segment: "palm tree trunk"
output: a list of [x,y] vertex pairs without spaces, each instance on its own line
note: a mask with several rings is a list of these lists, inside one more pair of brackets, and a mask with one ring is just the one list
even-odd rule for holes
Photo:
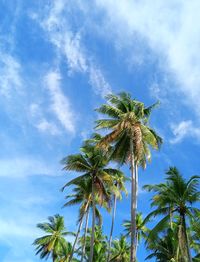
[[94,182],[94,178],[92,178],[92,229],[91,236],[90,249],[90,253],[89,262],[93,262],[93,258],[94,246],[94,241],[95,225],[95,195]]
[[135,168],[134,151],[133,144],[133,140],[131,139],[130,143],[131,161],[131,248],[130,253],[131,251],[130,258],[130,262],[136,262],[136,250],[135,246],[136,240],[136,204],[137,206],[136,197],[136,179]]
[[[137,206],[138,190],[138,167],[136,163],[135,164],[135,192],[136,190],[135,197],[135,207],[136,211],[135,212],[137,211]],[[138,238],[138,234],[137,230],[136,217],[135,218],[135,242],[136,240],[135,245],[135,261],[137,256]]]
[[108,254],[107,258],[107,262],[109,262],[110,258],[110,253],[111,249],[110,251],[111,248],[112,238],[114,226],[115,219],[116,209],[117,197],[115,193],[114,196],[114,204],[113,208],[112,221],[110,234],[109,241]]
[[191,262],[192,262],[192,259],[190,251],[189,242],[187,234],[187,230],[186,225],[185,216],[183,213],[182,217],[183,225],[183,231],[186,244],[186,247],[185,247],[187,251],[187,254],[188,260],[186,261]]
[[86,216],[85,229],[84,235],[83,246],[82,251],[81,262],[83,262],[83,261],[85,254],[86,239],[86,236],[88,228],[89,213],[89,208],[88,208]]
[[138,242],[139,244],[138,236],[138,232],[136,232],[136,240],[135,251],[136,249],[135,253],[137,254]]
[[179,235],[179,242],[181,257],[182,260],[180,261],[188,262],[192,262],[192,260],[190,252],[189,243],[187,235],[186,226],[185,216],[184,214],[180,214],[180,218]]
[[78,229],[76,235],[74,243],[72,249],[72,251],[70,256],[69,261],[70,262],[73,256],[75,248],[79,235],[80,232],[82,227],[84,216],[87,210],[89,202],[88,204],[88,201],[85,207],[84,213],[80,221]]

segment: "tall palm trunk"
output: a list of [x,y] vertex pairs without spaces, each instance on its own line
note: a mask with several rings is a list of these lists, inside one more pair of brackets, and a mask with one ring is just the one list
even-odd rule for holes
[[136,240],[136,203],[137,205],[136,198],[136,193],[137,195],[136,188],[136,180],[135,167],[134,152],[133,141],[131,138],[130,145],[131,163],[131,239],[130,262],[136,262],[136,250],[135,246]]
[[83,262],[83,261],[85,254],[86,239],[86,236],[88,228],[89,213],[89,208],[88,208],[86,216],[85,228],[84,237],[82,251],[81,262]]
[[[138,166],[136,162],[135,165],[135,193],[136,191],[135,196],[135,212],[136,214],[137,213],[137,206],[138,190]],[[135,213],[135,260],[136,260],[137,254],[138,242],[139,244],[138,237],[138,233],[136,221],[136,215]]]
[[90,253],[89,262],[93,262],[94,244],[94,240],[95,226],[95,192],[94,183],[95,185],[94,180],[94,176],[92,179],[92,229],[91,236],[90,249]]
[[71,254],[69,260],[69,262],[71,261],[73,256],[76,244],[81,230],[85,214],[88,208],[89,202],[87,202],[84,210],[84,213],[80,221],[78,229],[76,235],[75,240],[73,245]]
[[116,209],[117,197],[115,193],[114,196],[114,204],[113,208],[112,221],[110,234],[109,241],[108,254],[107,258],[107,262],[109,262],[110,258],[110,251],[111,247],[112,239],[113,232],[115,219]]
[[179,235],[179,242],[181,258],[181,261],[186,262],[192,262],[191,253],[190,255],[189,241],[187,236],[186,225],[185,216],[182,212],[182,214],[180,214],[180,218]]
[[135,251],[136,257],[137,255],[137,250],[139,243],[139,236],[137,230],[136,233],[136,238]]

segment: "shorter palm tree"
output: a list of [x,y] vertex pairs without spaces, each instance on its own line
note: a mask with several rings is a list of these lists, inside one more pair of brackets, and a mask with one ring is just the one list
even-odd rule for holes
[[98,198],[98,204],[102,205],[106,202],[109,206],[110,201],[109,188],[112,184],[112,174],[119,171],[108,166],[110,158],[102,149],[96,147],[93,143],[86,141],[81,149],[81,153],[69,156],[63,160],[64,168],[65,170],[78,172],[83,174],[78,177],[70,181],[68,184],[74,184],[76,181],[84,179],[91,179],[91,187],[92,209],[92,235],[91,240],[90,251],[91,251],[89,260],[90,262],[94,261],[93,259],[95,226],[96,219],[96,215],[95,211],[96,207],[96,201]]
[[200,213],[197,212],[196,216],[192,219],[191,220],[191,224],[189,229],[190,243],[192,249],[194,250],[195,256],[193,259],[193,261],[200,261]]
[[[142,213],[140,212],[136,214],[136,252],[137,254],[137,249],[140,242],[142,238],[146,238],[149,231],[145,225],[144,221],[142,217]],[[129,220],[124,220],[123,227],[124,225],[126,234],[125,236],[130,236],[131,234],[131,221]]]
[[[60,250],[58,258],[54,261],[57,262],[69,262],[70,260],[70,256],[72,252],[72,247],[71,243],[67,242],[65,242],[62,249]],[[74,258],[70,261],[75,262],[80,262],[76,259]]]
[[119,239],[114,240],[112,243],[111,257],[110,262],[128,262],[130,259],[130,246],[126,240],[126,237],[122,235],[121,235]]
[[[95,226],[94,243],[94,250],[93,261],[98,262],[106,262],[106,252],[108,248],[106,235],[103,234],[101,226]],[[90,228],[89,227],[86,238],[85,255],[84,259],[87,261],[89,260],[90,252],[90,245],[92,234],[92,229]],[[81,238],[80,239],[80,247],[84,242],[84,237],[83,237]],[[80,253],[81,255],[81,252]]]
[[47,234],[37,239],[32,244],[36,246],[36,255],[39,254],[41,259],[45,258],[47,259],[51,256],[53,262],[59,261],[58,260],[58,259],[61,253],[66,252],[66,256],[67,254],[67,250],[69,250],[70,249],[62,250],[66,248],[66,246],[70,247],[70,244],[66,242],[66,241],[65,237],[69,235],[75,235],[71,232],[66,231],[65,225],[64,224],[64,220],[63,216],[61,216],[57,214],[57,215],[52,216],[48,217],[49,222],[41,223],[37,224],[37,227],[42,230]]
[[174,215],[178,215],[179,219],[178,220],[179,225],[178,238],[180,252],[180,260],[190,262],[192,261],[190,250],[190,245],[187,232],[188,225],[188,221],[200,211],[199,209],[193,206],[200,200],[199,183],[199,176],[193,176],[187,181],[183,178],[176,167],[170,167],[166,174],[167,174],[166,183],[155,185],[147,185],[143,187],[149,191],[152,191],[156,193],[152,200],[152,206],[157,206],[156,210],[152,211],[145,219],[147,222],[151,217],[159,215],[164,215],[164,218],[153,228],[149,234],[149,238],[153,239],[157,238],[158,234],[166,227],[171,224],[172,219]]
[[147,246],[147,249],[152,251],[152,253],[151,254],[147,256],[145,260],[150,260],[148,259],[156,258],[156,261],[159,262],[179,262],[183,260],[178,260],[178,256],[177,252],[178,248],[177,229],[175,233],[175,231],[171,229],[167,229],[167,234],[162,237],[158,237],[153,241],[149,239]]
[[[78,228],[74,242],[71,254],[69,261],[71,261],[72,258],[74,253],[76,244],[85,218],[88,220],[89,213],[92,208],[93,205],[92,200],[92,189],[91,191],[92,185],[92,179],[89,177],[85,177],[87,178],[79,179],[80,178],[71,181],[65,185],[62,189],[63,190],[67,187],[71,185],[75,186],[74,187],[72,191],[72,194],[70,194],[65,197],[68,201],[64,204],[64,208],[65,207],[73,205],[80,205],[79,212],[79,216],[77,224],[78,224]],[[97,224],[101,225],[102,219],[99,210],[96,204],[95,211]],[[85,243],[84,245],[83,243],[83,252],[82,256],[84,256]],[[98,199],[94,202],[97,203],[99,202]]]

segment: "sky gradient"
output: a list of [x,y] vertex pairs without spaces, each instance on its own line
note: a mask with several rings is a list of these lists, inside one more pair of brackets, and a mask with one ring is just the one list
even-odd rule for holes
[[[50,0],[46,1],[0,0],[0,159],[0,253],[2,262],[33,262],[40,261],[34,254],[33,240],[41,234],[34,226],[39,222],[45,221],[49,215],[61,214],[65,216],[66,225],[69,230],[75,230],[75,221],[77,217],[77,208],[61,208],[64,203],[64,195],[59,189],[74,175],[63,172],[60,160],[69,154],[77,153],[83,140],[93,132],[94,120],[100,117],[94,110],[104,102],[105,95],[112,92],[128,91],[136,98],[149,105],[158,100],[162,103],[152,116],[151,124],[164,139],[164,144],[160,152],[153,152],[152,161],[145,171],[140,170],[139,209],[144,215],[148,212],[150,195],[141,190],[143,184],[162,182],[167,167],[176,165],[186,177],[199,174],[200,114],[199,94],[200,90],[200,54],[199,50],[200,36],[199,10],[200,4],[198,0],[191,1],[177,0],[162,1],[156,0],[153,5],[148,0],[120,1],[108,0],[90,1]],[[121,224],[124,219],[129,218],[129,199],[119,203],[114,235],[117,236],[122,229]],[[147,254],[143,246],[139,250],[139,261],[143,261]],[[107,223],[103,225],[106,233],[112,219],[105,213]],[[125,168],[127,176],[129,170]]]

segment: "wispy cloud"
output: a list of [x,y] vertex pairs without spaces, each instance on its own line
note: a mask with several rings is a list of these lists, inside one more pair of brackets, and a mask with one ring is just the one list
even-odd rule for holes
[[33,175],[53,175],[58,174],[59,167],[56,171],[56,167],[45,162],[41,159],[32,157],[24,156],[20,156],[18,155],[17,157],[7,158],[1,158],[0,161],[0,176],[7,177],[25,177]]
[[44,108],[40,105],[36,103],[32,103],[29,108],[29,112],[32,124],[41,132],[47,134],[54,135],[56,136],[61,134],[61,128],[59,128],[53,120],[47,120],[44,115]]
[[128,0],[124,1],[104,0],[96,1],[98,8],[103,9],[107,16],[105,24],[105,29],[109,38],[115,42],[117,46],[130,46],[132,51],[137,42],[138,38],[143,40],[142,51],[145,47],[151,49],[159,58],[161,69],[168,73],[173,81],[174,87],[162,86],[162,90],[168,88],[168,92],[172,92],[179,90],[180,93],[186,94],[184,101],[195,106],[196,111],[199,115],[200,104],[197,98],[200,91],[200,55],[199,51],[200,33],[199,14],[200,2],[197,0],[191,2],[185,1],[155,1],[153,6],[151,2],[145,0],[139,1],[132,1]]
[[37,127],[39,131],[47,133],[50,133],[52,135],[59,135],[61,133],[57,126],[53,123],[49,122],[45,119],[43,119],[35,126]]
[[89,76],[91,85],[94,87],[94,91],[96,94],[100,94],[103,98],[104,97],[108,94],[112,92],[110,85],[107,82],[99,69],[97,69],[92,66],[89,70]]
[[21,71],[21,66],[18,60],[9,54],[0,52],[0,73],[1,77],[0,78],[0,94],[8,98],[10,97],[12,92],[15,91],[20,92],[22,87],[22,79],[20,71]]
[[[74,133],[75,131],[75,124],[74,126],[75,117],[72,108],[68,99],[63,93],[60,85],[61,77],[60,73],[55,71],[50,71],[45,77],[46,88],[48,89],[51,99],[51,103],[52,103],[50,107],[52,111],[65,129],[70,132]],[[39,126],[45,128],[48,124],[43,123],[43,126]]]
[[194,123],[190,120],[186,120],[188,121],[181,121],[180,123],[176,124],[172,124],[171,127],[172,132],[174,136],[170,141],[172,144],[181,143],[184,138],[188,138],[195,139],[195,141],[200,141],[200,127],[194,125]]
[[52,5],[48,11],[48,13],[45,17],[41,17],[35,14],[30,15],[35,21],[39,22],[41,26],[44,30],[49,41],[56,47],[57,51],[57,57],[58,63],[62,56],[66,59],[68,67],[68,74],[69,76],[75,73],[80,73],[88,75],[88,82],[92,87],[95,93],[103,97],[112,91],[110,86],[108,82],[107,82],[101,69],[93,60],[90,55],[90,52],[82,45],[81,40],[81,30],[74,32],[71,30],[71,26],[66,17],[67,8],[71,4],[64,1],[55,1]]

